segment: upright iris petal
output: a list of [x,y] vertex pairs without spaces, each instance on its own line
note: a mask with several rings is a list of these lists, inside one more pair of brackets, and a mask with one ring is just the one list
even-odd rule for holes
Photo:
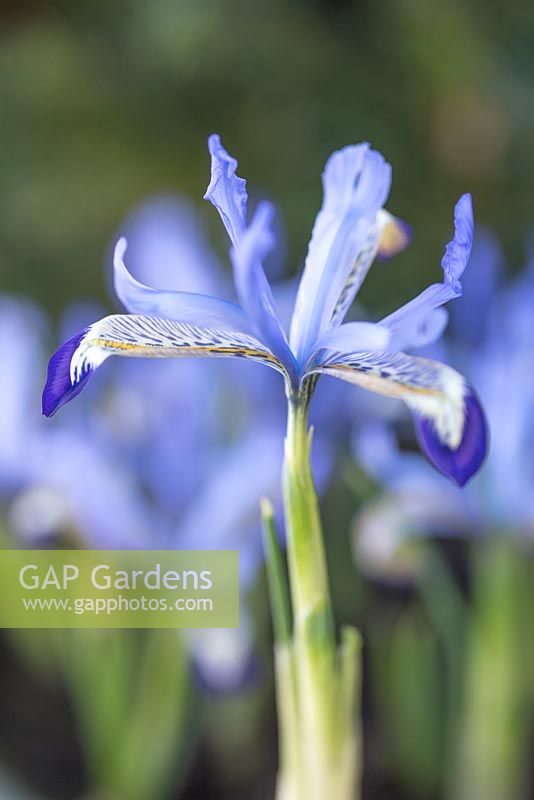
[[211,180],[204,197],[212,203],[218,210],[233,245],[236,245],[246,226],[247,195],[246,188],[246,181],[236,175],[238,163],[224,148],[218,135],[214,134],[208,138],[208,145],[211,156]]
[[237,161],[224,149],[218,136],[212,135],[209,139],[209,147],[212,158],[211,179],[205,196],[217,209],[233,244],[231,255],[234,268],[234,280],[238,297],[243,308],[247,310],[259,334],[283,364],[292,382],[296,382],[297,366],[288,344],[275,308],[272,292],[264,272],[262,261],[274,247],[275,242],[272,227],[274,209],[269,203],[261,203],[250,226],[246,228],[246,213],[247,197],[245,181],[236,175]]
[[367,322],[351,322],[332,329],[326,333],[317,341],[313,352],[309,359],[307,367],[322,362],[325,358],[325,350],[340,354],[357,349],[361,351],[384,351],[388,349],[391,336],[390,330],[385,326]]
[[381,230],[376,218],[388,195],[391,178],[391,167],[380,154],[370,149],[368,144],[347,147],[333,154],[327,162],[323,176],[324,195],[323,206],[316,219],[299,289],[291,328],[290,341],[298,359],[302,361],[306,352],[330,325],[334,316],[339,325],[344,315],[336,314],[336,308],[348,281],[352,288],[343,304],[346,313],[379,247]]
[[231,256],[234,268],[234,279],[238,296],[242,305],[249,313],[256,326],[258,333],[269,346],[271,350],[284,365],[293,382],[297,379],[297,367],[294,357],[288,345],[277,314],[271,289],[262,266],[262,261],[274,246],[274,237],[272,232],[273,208],[269,203],[262,203],[258,208],[251,224],[231,252]]
[[461,292],[458,282],[464,271],[470,256],[473,242],[474,228],[474,220],[471,194],[464,194],[456,204],[454,213],[455,235],[453,239],[446,247],[445,255],[442,260],[442,265],[446,282]]

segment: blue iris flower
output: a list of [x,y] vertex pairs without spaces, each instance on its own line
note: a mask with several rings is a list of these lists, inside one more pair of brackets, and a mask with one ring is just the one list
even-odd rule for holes
[[392,255],[408,243],[407,228],[384,209],[391,182],[391,168],[384,158],[366,144],[346,147],[330,156],[323,174],[324,198],[313,231],[288,333],[284,329],[262,264],[274,247],[272,204],[260,203],[249,225],[246,218],[247,198],[245,181],[236,175],[237,161],[226,152],[216,134],[208,139],[212,162],[211,179],[205,196],[218,210],[231,242],[230,254],[239,305],[201,293],[155,289],[134,279],[125,266],[126,239],[118,240],[114,257],[116,293],[130,314],[108,316],[86,327],[60,347],[51,358],[43,398],[43,413],[49,416],[83,389],[93,371],[112,355],[143,357],[230,356],[261,362],[283,374],[287,395],[293,402],[306,403],[320,375],[330,375],[379,393],[403,399],[413,413],[419,443],[432,464],[462,486],[482,464],[486,449],[486,425],[479,401],[463,377],[446,365],[402,352],[440,337],[447,317],[441,305],[461,294],[460,279],[469,259],[473,235],[473,215],[470,195],[462,196],[455,208],[455,235],[442,260],[444,279],[378,323],[343,321],[375,257]]

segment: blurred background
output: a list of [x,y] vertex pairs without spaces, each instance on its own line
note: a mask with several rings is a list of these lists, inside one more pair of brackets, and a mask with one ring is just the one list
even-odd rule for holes
[[135,0],[18,1],[0,4],[0,530],[3,546],[160,546],[239,547],[242,553],[243,621],[240,630],[186,636],[173,632],[2,632],[0,639],[0,797],[108,800],[272,798],[277,759],[269,613],[257,513],[260,494],[278,501],[284,401],[277,377],[249,364],[106,364],[84,396],[49,422],[38,417],[48,354],[84,324],[119,308],[111,289],[110,254],[118,233],[129,234],[128,266],[145,283],[232,296],[227,243],[215,211],[201,199],[210,178],[206,139],[215,130],[238,160],[253,202],[267,196],[277,204],[279,249],[267,266],[281,311],[289,304],[321,197],[320,172],[329,153],[348,143],[368,140],[393,164],[393,184],[388,208],[413,226],[413,244],[392,262],[374,265],[360,297],[367,315],[376,320],[439,279],[443,246],[451,238],[453,204],[464,191],[472,192],[478,231],[475,252],[445,339],[432,350],[468,375],[480,393],[492,424],[493,451],[481,475],[464,493],[455,490],[416,454],[410,426],[396,404],[378,404],[348,387],[321,386],[316,401],[315,474],[322,501],[337,619],[360,626],[364,637],[365,800],[521,800],[534,797],[533,751],[534,405],[534,104],[534,10],[526,2],[390,0],[359,2],[344,0]]

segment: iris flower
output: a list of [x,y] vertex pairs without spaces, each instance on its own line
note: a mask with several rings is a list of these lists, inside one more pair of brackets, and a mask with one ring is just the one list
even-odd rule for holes
[[42,411],[48,417],[82,390],[93,372],[111,355],[146,357],[230,356],[258,361],[282,373],[290,403],[305,408],[320,375],[329,375],[381,394],[403,399],[412,412],[420,446],[432,465],[462,486],[480,466],[486,451],[486,422],[475,393],[460,374],[444,364],[408,354],[404,350],[426,344],[440,335],[447,320],[442,304],[462,294],[460,279],[469,258],[473,235],[473,215],[470,195],[464,195],[455,206],[455,238],[448,244],[442,261],[443,279],[378,323],[343,321],[376,256],[391,256],[409,242],[406,226],[384,209],[391,183],[391,166],[366,143],[346,147],[330,156],[323,174],[324,200],[314,226],[289,331],[283,329],[262,264],[274,247],[273,206],[267,202],[261,203],[248,224],[246,182],[236,175],[237,161],[227,153],[217,135],[210,136],[211,180],[205,196],[217,209],[231,241],[230,255],[239,305],[202,294],[155,289],[134,279],[125,265],[126,239],[118,239],[114,256],[115,291],[129,314],[113,314],[93,323],[63,344],[50,359]]

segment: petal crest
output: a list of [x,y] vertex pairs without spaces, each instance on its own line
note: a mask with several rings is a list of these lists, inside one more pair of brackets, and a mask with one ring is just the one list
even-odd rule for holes
[[216,207],[233,245],[237,244],[246,227],[246,216],[247,200],[246,181],[236,175],[238,163],[225,149],[218,134],[212,134],[208,140],[208,145],[211,156],[211,179],[204,197]]
[[454,208],[454,222],[455,232],[453,240],[446,245],[445,253],[441,262],[446,282],[455,286],[461,277],[470,258],[474,234],[474,218],[471,194],[467,193],[460,197]]

